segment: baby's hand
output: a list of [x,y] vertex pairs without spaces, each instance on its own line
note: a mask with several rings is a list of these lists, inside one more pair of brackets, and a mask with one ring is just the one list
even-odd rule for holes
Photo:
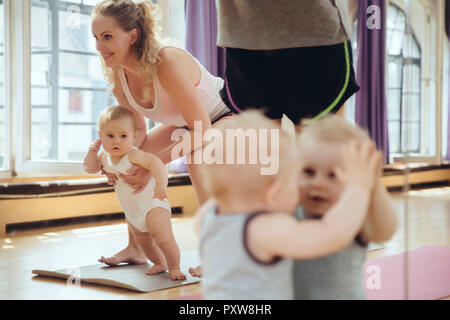
[[100,139],[98,139],[92,143],[89,148],[89,152],[93,152],[93,153],[97,154],[100,148],[102,143]]
[[167,186],[163,184],[156,184],[154,194],[154,198],[159,198],[157,199],[163,200],[167,198]]
[[346,184],[351,184],[366,188],[372,189],[376,183],[379,177],[379,172],[382,159],[382,153],[376,150],[374,143],[370,141],[361,143],[353,141],[342,147],[342,168],[337,168],[336,173],[341,180]]
[[108,181],[108,185],[116,185],[118,178],[115,174],[106,172],[102,166],[101,171],[101,173],[107,176]]

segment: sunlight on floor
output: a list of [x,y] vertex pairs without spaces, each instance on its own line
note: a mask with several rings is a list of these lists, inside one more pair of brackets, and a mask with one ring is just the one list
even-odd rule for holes
[[105,226],[93,227],[74,229],[70,231],[78,236],[80,236],[90,234],[103,234],[120,232],[125,231],[127,230],[127,226],[125,222],[124,224],[107,225]]
[[450,201],[450,187],[444,187],[442,188],[437,188],[422,190],[414,191],[410,191],[409,190],[408,195],[412,196],[427,197],[433,197],[448,196],[448,197]]

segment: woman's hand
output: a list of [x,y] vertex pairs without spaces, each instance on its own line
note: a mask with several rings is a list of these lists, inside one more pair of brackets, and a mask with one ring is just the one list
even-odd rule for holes
[[134,190],[133,194],[136,194],[140,192],[145,188],[149,181],[151,177],[151,175],[149,171],[142,168],[142,167],[136,165],[132,165],[134,166],[127,171],[127,175],[120,174],[120,176],[124,181],[127,184]]
[[108,182],[106,182],[110,185],[116,185],[118,178],[115,174],[106,172],[103,167],[101,169],[101,173],[107,176]]

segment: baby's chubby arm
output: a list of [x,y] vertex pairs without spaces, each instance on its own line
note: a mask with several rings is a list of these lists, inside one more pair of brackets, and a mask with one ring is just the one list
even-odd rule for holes
[[167,170],[160,158],[153,154],[137,149],[132,149],[129,153],[129,159],[131,163],[139,166],[149,171],[155,180],[155,197],[161,199],[167,198],[167,193],[168,177]]
[[298,221],[290,215],[279,213],[261,215],[249,222],[247,243],[251,252],[260,258],[269,260],[275,256],[279,256],[296,259],[312,259],[331,254],[343,249],[350,244],[361,229],[367,214],[371,193],[378,175],[376,168],[381,158],[381,154],[375,150],[373,143],[365,143],[361,146],[353,142],[344,146],[342,151],[343,167],[336,170],[338,178],[344,182],[345,188],[339,199],[329,211],[320,220],[308,220]]
[[362,230],[361,235],[363,241],[367,242],[371,241],[376,242],[383,242],[389,240],[394,235],[397,228],[397,216],[390,196],[379,178],[378,182],[372,192],[370,204],[367,217]]
[[98,152],[100,148],[102,143],[100,139],[98,139],[92,143],[89,148],[89,150],[84,159],[84,168],[87,173],[94,174],[101,170],[102,165],[101,158],[103,153],[98,154]]
[[[375,187],[373,188],[367,216],[360,234],[361,238],[364,242],[383,242],[389,240],[394,235],[397,228],[397,216],[391,198],[383,184],[380,178],[378,178]],[[380,158],[379,166],[378,167],[379,177],[382,177],[383,168],[383,164]]]

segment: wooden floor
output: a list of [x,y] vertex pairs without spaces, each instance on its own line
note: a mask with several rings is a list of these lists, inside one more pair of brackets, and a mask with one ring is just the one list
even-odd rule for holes
[[[127,231],[124,222],[116,221],[99,222],[8,233],[6,239],[0,239],[0,299],[171,299],[182,296],[196,295],[201,293],[201,284],[196,284],[148,293],[137,293],[127,290],[84,284],[79,287],[65,285],[65,281],[32,275],[31,270],[43,268],[50,269],[59,269],[94,264],[101,255],[112,255],[127,245]],[[368,252],[368,258],[375,258],[403,252],[407,249],[413,249],[423,245],[437,245],[450,246],[450,187],[409,192],[408,196],[398,193],[392,194],[396,204],[401,225],[393,238],[384,244],[384,248]],[[193,217],[173,218],[174,233],[182,250],[198,249],[198,239],[193,231]],[[404,236],[406,230],[409,236]]]

